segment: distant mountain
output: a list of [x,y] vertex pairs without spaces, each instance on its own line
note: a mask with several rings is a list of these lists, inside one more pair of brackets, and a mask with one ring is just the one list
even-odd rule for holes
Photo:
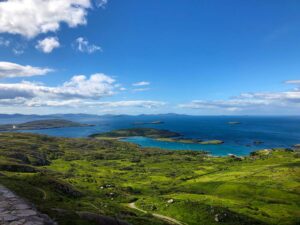
[[31,114],[33,115],[15,114],[0,114],[0,124],[12,124],[10,123],[16,124],[23,123],[36,120],[48,120],[57,119],[70,120],[78,122],[85,122],[89,121],[98,120],[102,118],[103,117],[98,115],[80,114],[57,114],[43,115],[39,115]]
[[74,121],[84,123],[84,122],[97,121],[105,119],[118,118],[135,118],[141,121],[144,119],[148,120],[147,119],[155,121],[156,120],[160,120],[159,118],[163,119],[165,117],[167,118],[172,117],[183,116],[187,116],[189,115],[184,115],[171,113],[165,114],[150,114],[130,115],[122,114],[118,115],[108,114],[103,115],[87,114],[83,114],[79,113],[81,114],[59,114],[39,115],[33,114],[29,115],[19,114],[0,114],[0,124],[16,124],[23,123],[36,120],[44,120],[61,119]]

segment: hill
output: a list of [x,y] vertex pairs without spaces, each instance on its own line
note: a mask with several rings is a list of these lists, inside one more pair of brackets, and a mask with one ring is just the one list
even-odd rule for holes
[[92,125],[83,124],[67,120],[57,119],[51,119],[49,120],[37,120],[23,123],[17,124],[6,124],[0,125],[0,131],[8,131],[27,130],[32,130],[47,129],[54,128],[71,127],[75,127],[90,126]]
[[[223,224],[228,225],[283,224],[290,225],[299,223],[300,198],[299,183],[300,163],[299,152],[285,149],[278,149],[258,151],[245,158],[227,157],[211,157],[202,152],[182,151],[171,151],[146,148],[140,148],[136,145],[122,142],[93,139],[80,139],[58,138],[40,135],[17,133],[0,133],[0,183],[34,203],[41,212],[47,214],[61,225],[73,224],[75,225],[102,224],[98,221],[110,221],[105,224],[160,225],[169,223],[163,218],[168,217],[189,225],[199,225],[199,221],[209,225]],[[131,207],[137,207],[141,211]]]

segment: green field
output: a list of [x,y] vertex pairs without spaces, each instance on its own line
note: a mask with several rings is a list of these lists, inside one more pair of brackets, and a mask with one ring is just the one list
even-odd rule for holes
[[[239,225],[270,224],[295,225],[300,223],[300,153],[295,150],[279,149],[260,151],[243,158],[225,157],[211,157],[203,152],[181,151],[171,151],[147,148],[141,148],[133,144],[113,140],[57,138],[39,135],[14,133],[0,133],[0,183],[4,185],[34,203],[39,210],[47,214],[63,225],[97,224],[95,217],[101,215],[105,215],[122,220],[134,225],[156,225],[169,224],[164,220],[154,216],[154,213],[171,217],[185,224],[191,225],[230,224]],[[139,211],[128,207],[131,202],[146,212]]]

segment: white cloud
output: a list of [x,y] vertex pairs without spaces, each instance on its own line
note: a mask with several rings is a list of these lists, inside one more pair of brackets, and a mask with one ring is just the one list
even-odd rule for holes
[[154,109],[165,105],[166,103],[160,101],[142,100],[106,101],[99,101],[104,97],[111,96],[117,93],[116,90],[119,90],[122,86],[109,76],[101,73],[96,73],[89,77],[82,75],[73,76],[70,80],[65,82],[61,85],[55,86],[47,86],[41,83],[37,83],[25,81],[18,83],[0,83],[0,107],[63,107],[83,109],[90,108],[101,109],[134,108],[141,108]]
[[7,47],[9,47],[10,43],[11,44],[9,40],[3,39],[5,38],[0,37],[0,46]]
[[24,54],[25,50],[27,47],[27,43],[25,42],[14,41],[11,45],[13,46],[12,51],[14,54],[18,56]]
[[114,94],[114,86],[115,80],[109,76],[106,75],[101,73],[96,74],[91,75],[89,79],[87,79],[87,77],[83,75],[79,75],[75,76],[69,81],[64,83],[61,89],[62,92],[68,93],[69,96],[79,97],[86,98],[97,98]]
[[91,105],[95,104],[93,105],[99,106],[111,108],[126,107],[135,107],[150,108],[154,108],[162,106],[166,104],[166,103],[159,101],[154,101],[136,100],[133,100],[129,101],[125,101],[107,102],[98,102],[90,103]]
[[[247,93],[242,93],[241,95],[230,98],[232,99],[224,100],[207,101],[201,100],[195,100],[191,102],[179,105],[180,108],[196,109],[201,110],[226,111],[230,111],[251,112],[258,113],[261,111],[272,113],[276,113],[280,109],[284,110],[288,112],[290,109],[300,111],[300,89],[295,89],[295,90],[279,92],[269,92]],[[286,83],[293,84],[300,84],[299,80],[295,80],[291,81],[287,81]]]
[[53,49],[60,47],[60,45],[59,41],[57,37],[48,37],[42,40],[39,40],[36,46],[35,47],[41,51],[45,53],[50,53],[54,50]]
[[284,82],[287,84],[300,84],[300,80],[288,80]]
[[151,90],[148,88],[136,88],[131,91],[135,92],[141,92]]
[[44,75],[52,71],[52,69],[46,68],[35,67],[28,65],[22,65],[14,63],[2,61],[0,61],[0,78],[4,78],[21,77],[27,77],[40,75]]
[[105,8],[105,6],[108,2],[108,0],[95,0],[96,6],[98,7]]
[[143,81],[135,83],[131,84],[134,86],[146,86],[150,85],[150,82],[146,81]]
[[10,99],[21,98],[30,100],[35,101],[46,101],[50,99],[55,101],[75,99],[97,99],[101,98],[105,96],[109,96],[114,94],[114,84],[115,80],[108,76],[103,74],[98,73],[91,75],[88,79],[85,75],[80,75],[74,76],[68,81],[59,86],[54,87],[46,86],[40,83],[28,82],[24,81],[20,83],[4,84],[0,84],[0,99]]
[[12,51],[14,54],[18,56],[24,54],[25,50],[24,52],[24,49],[18,48],[13,48]]
[[100,74],[94,74],[87,78],[86,76],[82,75],[73,76],[70,80],[64,83],[60,86],[52,87],[43,85],[43,84],[24,81],[20,83],[7,84],[0,84],[0,99],[11,98],[11,99],[19,97],[31,99],[36,97],[43,99],[58,99],[62,100],[69,99],[96,99],[114,94],[114,84],[115,80],[106,75],[98,73]]
[[119,90],[121,86],[111,77],[101,73],[97,73],[87,77],[83,75],[77,75],[72,77],[69,81],[65,82],[61,85],[55,86],[47,86],[43,84],[25,81],[18,83],[0,83],[0,106],[25,107],[52,107],[85,108],[105,109],[112,108],[144,108],[151,109],[163,106],[167,103],[158,101],[144,100],[111,101],[99,101],[104,97],[111,96],[117,93],[115,90]]
[[78,37],[75,41],[74,46],[78,51],[88,53],[90,54],[95,52],[98,51],[102,51],[102,48],[99,46],[92,44],[89,43],[88,40],[82,37]]
[[[85,101],[80,99],[64,100],[60,101],[56,100],[49,100],[33,99],[26,101],[22,102],[19,98],[18,103],[25,104],[26,106],[35,107],[84,107],[103,108],[107,109],[112,108],[129,108],[133,107],[138,108],[146,108],[150,109],[160,107],[166,104],[164,102],[156,101],[133,100],[129,101],[117,101],[111,102],[105,101],[107,102],[93,101]],[[1,105],[1,101],[0,99],[0,103]]]
[[41,33],[54,32],[59,30],[61,23],[66,23],[70,27],[75,27],[79,25],[83,25],[87,23],[86,19],[87,9],[92,7],[90,0],[11,0],[7,1],[0,1],[0,33],[19,34],[28,38],[32,38]]

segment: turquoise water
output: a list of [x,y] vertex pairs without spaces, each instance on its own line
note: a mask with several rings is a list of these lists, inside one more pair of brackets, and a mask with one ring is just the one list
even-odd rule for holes
[[[195,116],[173,115],[168,115],[144,116],[117,116],[99,117],[99,119],[89,121],[86,117],[84,121],[78,120],[77,121],[96,125],[91,127],[79,127],[23,131],[45,134],[54,136],[71,137],[86,137],[92,134],[110,131],[115,129],[135,127],[151,127],[161,129],[165,129],[181,133],[186,138],[195,138],[203,140],[208,140],[217,139],[226,142],[221,145],[205,145],[165,142],[153,140],[148,138],[136,137],[126,139],[126,141],[138,144],[144,147],[156,147],[168,149],[181,150],[185,149],[198,151],[203,150],[209,151],[214,155],[225,155],[229,154],[244,155],[248,154],[252,151],[259,149],[281,147],[291,147],[292,145],[300,143],[300,117],[269,117],[247,116]],[[153,125],[154,124],[138,125],[134,125],[134,122],[149,122],[155,120],[160,120],[164,122],[163,124]],[[229,121],[239,121],[241,124],[233,125],[228,125]],[[257,145],[253,144],[256,141],[261,141],[264,143]]]
[[211,153],[209,154],[220,156],[222,156],[230,154],[240,155],[240,156],[250,154],[248,153],[257,149],[261,149],[261,147],[257,146],[252,146],[234,145],[230,144],[214,145],[203,145],[199,144],[181,143],[158,141],[150,138],[140,137],[129,137],[131,138],[126,138],[122,140],[125,141],[137,144],[141,146],[154,147],[167,149],[174,150],[180,150],[207,151]]

